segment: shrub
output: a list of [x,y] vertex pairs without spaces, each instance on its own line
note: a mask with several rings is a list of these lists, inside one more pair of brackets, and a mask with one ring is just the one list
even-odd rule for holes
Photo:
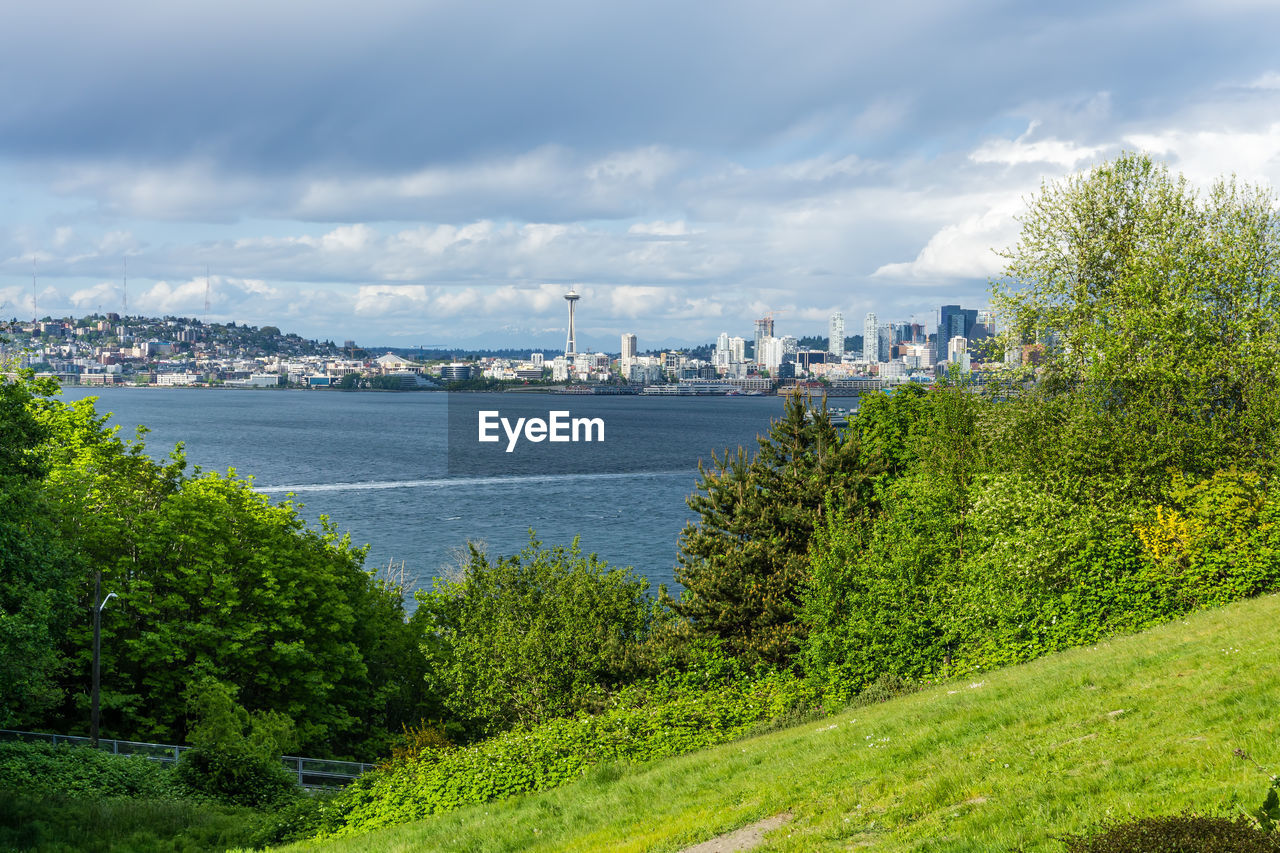
[[685,690],[674,684],[636,685],[615,696],[615,706],[600,715],[558,719],[534,727],[512,730],[464,748],[427,748],[412,759],[393,762],[360,777],[332,800],[310,812],[320,837],[341,836],[418,819],[460,807],[524,793],[549,789],[584,776],[596,766],[621,762],[639,762],[678,755],[737,739],[801,710],[811,710],[820,702],[816,691],[792,674],[777,673],[713,690]]
[[53,853],[136,853],[140,851],[199,851],[237,849],[252,843],[263,818],[253,810],[187,800],[126,798],[122,797],[95,798],[69,797],[49,792],[37,794],[5,790],[0,796],[0,850],[35,850]]
[[637,669],[637,652],[649,629],[652,607],[645,580],[628,569],[610,568],[593,554],[583,556],[576,540],[568,547],[543,548],[531,535],[530,544],[517,555],[490,560],[473,545],[461,579],[439,582],[431,593],[420,592],[417,618],[424,619],[428,638],[425,651],[437,664],[436,672],[447,692],[446,703],[458,719],[470,721],[477,732],[491,733],[516,725],[531,725],[598,706],[610,690],[633,679]]
[[0,742],[0,789],[39,794],[57,794],[80,798],[124,797],[173,798],[182,794],[172,770],[159,763],[140,756],[117,755],[94,749],[63,744]]
[[1280,836],[1264,832],[1243,815],[1234,819],[1186,814],[1147,817],[1104,825],[1091,834],[1070,836],[1063,839],[1067,853],[1275,853],[1280,850]]
[[188,701],[198,721],[192,728],[190,737],[192,748],[183,754],[177,769],[180,780],[191,790],[227,804],[260,807],[278,804],[293,798],[299,791],[297,779],[280,761],[281,753],[293,743],[293,722],[277,712],[249,712],[235,702],[235,688],[207,677],[195,683],[188,691]]

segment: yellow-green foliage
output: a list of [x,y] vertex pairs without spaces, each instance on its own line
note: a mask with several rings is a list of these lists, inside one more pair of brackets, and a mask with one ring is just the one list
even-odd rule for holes
[[1192,483],[1180,472],[1174,472],[1170,492],[1172,505],[1157,505],[1148,518],[1136,525],[1135,529],[1151,559],[1171,572],[1178,572],[1204,560],[1211,552],[1228,550],[1236,553],[1257,528],[1265,500],[1258,473],[1231,468],[1214,473],[1209,479]]

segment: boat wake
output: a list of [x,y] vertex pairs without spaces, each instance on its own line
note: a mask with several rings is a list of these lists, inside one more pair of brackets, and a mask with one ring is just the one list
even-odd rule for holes
[[256,491],[267,493],[296,493],[426,488],[449,488],[483,486],[520,486],[542,483],[555,483],[585,480],[592,481],[627,479],[652,479],[678,476],[693,477],[695,473],[688,470],[669,470],[665,471],[493,476],[471,477],[449,477],[428,479],[339,483],[320,483],[257,487]]

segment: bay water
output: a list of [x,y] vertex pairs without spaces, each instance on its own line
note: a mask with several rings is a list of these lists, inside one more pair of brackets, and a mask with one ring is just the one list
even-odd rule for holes
[[[222,472],[232,467],[275,501],[291,499],[312,525],[324,514],[357,543],[371,545],[366,567],[401,566],[413,585],[429,587],[434,578],[454,571],[468,542],[481,543],[491,556],[513,554],[527,544],[531,527],[544,544],[567,544],[577,535],[583,552],[594,552],[611,565],[632,566],[653,584],[678,589],[674,576],[679,532],[693,516],[684,502],[698,481],[697,462],[743,445],[753,454],[757,438],[782,411],[780,397],[616,397],[510,393],[474,394],[153,388],[65,388],[62,399],[99,398],[96,407],[127,438],[145,424],[147,453],[161,460],[181,441],[190,467]],[[537,466],[488,467],[476,475],[457,463],[468,456],[455,431],[450,449],[450,409],[455,419],[480,409],[523,414],[564,410],[605,422],[608,463],[581,470],[578,445],[538,445],[545,455]]]

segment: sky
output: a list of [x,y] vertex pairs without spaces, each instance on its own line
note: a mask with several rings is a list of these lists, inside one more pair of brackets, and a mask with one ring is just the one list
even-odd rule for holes
[[1018,231],[1017,214],[1042,185],[1127,151],[1148,151],[1202,186],[1225,174],[1274,187],[1280,177],[1280,4],[1249,0],[1043,3],[936,0],[879,3],[731,0],[540,2],[125,0],[114,3],[52,0],[9,8],[0,42],[0,317],[124,312],[141,313],[271,325],[316,338],[402,346],[564,346],[567,289],[578,290],[578,343],[617,352],[620,332],[636,332],[641,350],[711,341],[722,331],[751,338],[753,319],[773,311],[777,334],[826,335],[829,314],[841,311],[849,334],[860,331],[864,315],[932,324],[944,302],[980,308]]

